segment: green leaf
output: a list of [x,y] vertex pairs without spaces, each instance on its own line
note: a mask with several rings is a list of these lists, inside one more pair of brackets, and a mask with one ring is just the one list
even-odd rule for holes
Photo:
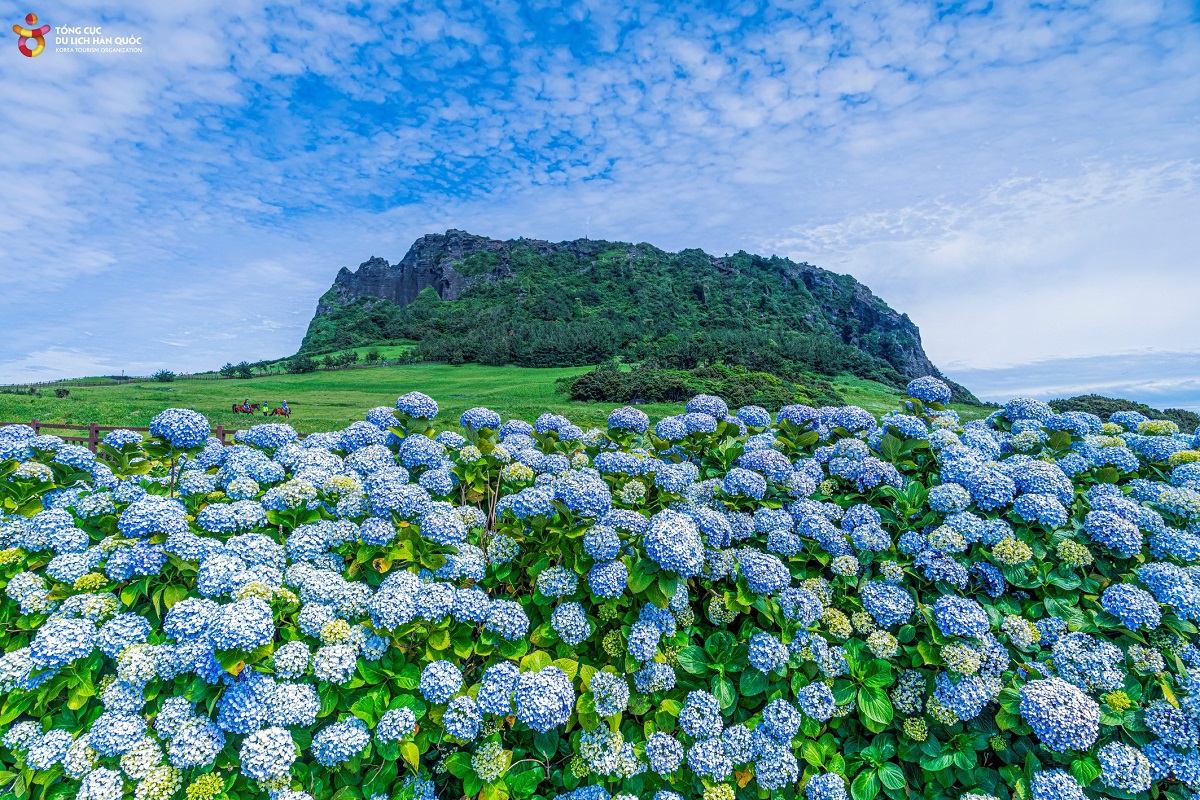
[[1101,774],[1102,770],[1097,759],[1090,756],[1080,759],[1073,759],[1070,766],[1070,771],[1072,775],[1082,786],[1086,787],[1094,781]]
[[552,759],[558,748],[560,737],[558,731],[553,729],[547,732],[535,734],[533,742],[535,749],[547,759]]
[[704,675],[708,670],[708,657],[704,650],[697,646],[690,645],[679,652],[678,659],[679,663],[682,668],[690,674],[695,675]]
[[732,681],[728,678],[723,676],[713,676],[711,685],[713,694],[721,707],[722,711],[727,712],[735,706],[737,698]]
[[[673,598],[678,588],[679,577],[673,573],[663,572],[659,572],[656,582],[659,589],[668,602]],[[666,603],[659,607],[666,608]]]
[[1051,432],[1048,438],[1048,442],[1051,448],[1055,450],[1065,450],[1071,443],[1071,434],[1063,430],[1056,430]]
[[520,668],[522,672],[537,672],[554,663],[553,657],[549,653],[539,650],[523,657],[520,661]]
[[163,592],[163,601],[167,609],[169,609],[188,596],[188,588],[178,585],[168,585]]
[[465,779],[469,776],[474,776],[474,770],[471,764],[471,759],[469,754],[460,751],[452,754],[446,758],[444,764],[446,768],[451,774],[460,779]]
[[578,662],[570,659],[562,658],[552,661],[553,665],[558,667],[567,675],[570,680],[574,681],[579,671],[580,666]]
[[404,665],[399,674],[395,677],[394,682],[398,688],[411,690],[417,688],[420,678],[420,670],[416,664],[410,663]]
[[864,670],[864,676],[862,682],[865,686],[876,688],[884,687],[889,685],[893,682],[892,671],[890,666],[884,661],[877,659],[868,662]]
[[531,768],[515,775],[507,775],[505,781],[513,796],[517,800],[531,796],[543,779],[543,768],[539,765],[535,765]]
[[855,777],[851,785],[851,795],[854,800],[873,800],[879,792],[880,785],[874,770],[867,769],[861,772]]
[[658,570],[657,564],[646,558],[637,559],[629,570],[627,586],[635,594],[639,594],[645,591],[655,579],[655,574]]
[[769,680],[767,675],[756,669],[749,669],[742,672],[739,681],[739,690],[742,695],[748,697],[757,695],[766,691],[769,685]]
[[822,748],[811,740],[805,740],[801,749],[801,756],[807,763],[814,767],[821,767],[824,763],[824,754]]
[[903,444],[903,440],[893,434],[890,431],[885,434],[880,443],[880,451],[886,461],[894,464]]
[[816,431],[808,431],[796,437],[795,444],[800,447],[806,447],[817,443],[820,438],[820,434]]
[[416,746],[415,742],[409,741],[402,741],[400,744],[400,753],[406,763],[412,768],[414,772],[419,771],[421,767],[421,753]]
[[877,772],[878,777],[884,788],[895,791],[903,788],[906,782],[903,771],[897,764],[891,762],[887,762],[880,766]]
[[893,720],[894,712],[890,699],[881,689],[868,687],[858,690],[858,702],[859,708],[867,718],[882,725],[887,725]]

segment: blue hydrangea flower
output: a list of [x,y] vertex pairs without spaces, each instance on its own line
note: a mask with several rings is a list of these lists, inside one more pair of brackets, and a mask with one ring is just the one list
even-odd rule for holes
[[208,420],[197,412],[185,409],[167,409],[154,417],[149,425],[151,435],[163,440],[175,448],[187,449],[199,446],[205,443],[211,431]]
[[1137,525],[1109,511],[1093,510],[1086,515],[1084,527],[1090,537],[1095,541],[1106,546],[1115,553],[1125,558],[1132,558],[1140,553],[1144,542],[1143,536]]
[[751,665],[757,669],[765,673],[771,672],[786,663],[788,658],[788,650],[777,638],[766,632],[759,632],[750,637],[748,657]]
[[551,617],[551,626],[563,641],[572,646],[578,646],[591,635],[592,627],[588,620],[581,604],[577,602],[568,602],[557,607]]
[[224,732],[207,718],[193,717],[181,724],[171,739],[168,749],[168,758],[171,765],[180,769],[187,769],[211,764],[225,745]]
[[847,800],[847,795],[844,778],[835,773],[821,773],[811,778],[806,785],[805,790],[806,800]]
[[585,471],[568,474],[557,480],[554,486],[554,497],[576,513],[588,517],[600,517],[612,506],[612,496],[607,484],[594,473]]
[[540,592],[547,597],[556,598],[567,596],[574,594],[578,587],[578,580],[575,573],[561,566],[552,566],[541,571],[538,575],[536,583]]
[[464,428],[471,430],[481,430],[485,429],[498,430],[501,426],[501,419],[498,413],[482,407],[477,407],[466,410],[460,417],[459,423]]
[[785,589],[779,594],[778,599],[782,612],[786,618],[797,622],[804,627],[811,625],[820,617],[824,609],[820,599],[812,592],[807,589],[793,587]]
[[610,429],[625,430],[640,434],[646,433],[649,426],[649,418],[643,411],[632,407],[626,406],[616,409],[610,413],[607,424]]
[[915,610],[915,604],[908,592],[897,586],[874,581],[866,584],[860,591],[860,598],[866,611],[870,613],[876,624],[885,628],[906,623]]
[[812,683],[799,690],[796,695],[796,702],[800,709],[807,715],[819,721],[824,722],[832,718],[835,711],[835,699],[830,688],[825,683]]
[[467,694],[453,698],[450,702],[443,717],[443,726],[447,734],[464,741],[472,741],[478,736],[482,721],[474,699]]
[[355,717],[350,717],[340,722],[336,722],[324,728],[313,737],[311,748],[314,759],[323,766],[332,767],[348,761],[367,747],[370,742],[370,735],[365,723]]
[[1135,794],[1149,790],[1152,782],[1150,763],[1143,753],[1133,747],[1114,741],[1099,750],[1097,755],[1102,769],[1101,780],[1111,788]]
[[497,633],[506,640],[513,641],[523,638],[529,630],[530,622],[526,613],[518,602],[507,600],[495,600],[490,603],[487,617],[484,622],[484,628]]
[[89,746],[102,756],[111,757],[125,753],[141,740],[146,731],[146,723],[138,713],[105,712],[93,723],[88,735]]
[[218,650],[227,650],[240,649],[248,652],[273,640],[275,629],[271,608],[263,599],[252,597],[221,607],[209,626],[208,634],[211,644]]
[[505,661],[488,667],[484,672],[477,700],[480,712],[507,716],[512,714],[512,695],[515,689],[519,670],[515,664]]
[[96,626],[91,621],[83,619],[51,619],[39,628],[29,648],[29,657],[33,665],[43,669],[60,667],[78,659],[87,657],[97,645]]
[[597,524],[586,531],[583,538],[583,548],[586,553],[598,562],[613,560],[620,553],[621,545],[620,538],[616,530],[605,525]]
[[1076,687],[1058,678],[1049,678],[1028,682],[1020,691],[1020,715],[1033,729],[1034,733],[1045,746],[1057,752],[1065,752],[1069,750],[1085,751],[1094,744],[1099,732],[1100,710],[1098,704]]
[[381,718],[376,728],[376,736],[379,741],[384,742],[398,740],[413,733],[416,726],[416,717],[411,708],[403,707],[386,711]]
[[1155,630],[1161,622],[1161,608],[1151,594],[1131,584],[1112,584],[1105,589],[1101,598],[1101,604],[1105,610],[1121,619],[1122,624],[1130,630],[1136,630],[1143,627],[1149,630]]
[[606,598],[614,598],[620,596],[626,588],[628,576],[628,570],[623,561],[612,561],[597,564],[592,567],[587,574],[587,578],[590,590],[596,596]]
[[769,595],[778,593],[790,584],[791,574],[781,560],[770,554],[749,548],[743,548],[736,551],[735,555],[742,574],[745,578],[750,589],[757,594]]
[[767,484],[764,476],[756,472],[740,467],[733,467],[724,477],[722,487],[727,494],[736,497],[745,497],[755,500],[760,500],[766,493]]
[[611,716],[623,712],[628,705],[630,694],[629,686],[624,676],[608,672],[600,671],[594,674],[588,688],[592,692],[594,704],[597,714],[603,717]]
[[296,747],[290,732],[283,727],[270,727],[255,732],[244,739],[239,752],[240,770],[249,778],[262,781],[288,776],[291,765],[297,757]]
[[976,638],[988,633],[990,626],[986,613],[978,602],[964,598],[947,595],[940,598],[933,606],[935,621],[943,635]]
[[682,745],[672,735],[660,731],[650,735],[645,742],[645,751],[651,770],[660,775],[668,775],[675,772],[681,765],[684,753]]
[[461,690],[463,683],[461,671],[449,661],[440,660],[428,664],[422,671],[418,687],[425,699],[431,703],[440,704],[444,703]]
[[704,563],[704,545],[695,523],[688,516],[669,510],[664,510],[654,516],[643,538],[643,542],[647,555],[664,569],[674,572],[685,578],[699,575]]
[[537,672],[526,672],[518,676],[513,697],[513,704],[517,719],[540,734],[567,723],[575,704],[575,694],[568,676],[558,667],[548,666]]
[[949,402],[951,395],[951,390],[944,382],[932,376],[923,376],[912,381],[907,385],[906,390],[908,396],[924,402],[943,404]]
[[414,391],[401,396],[396,400],[396,408],[402,413],[414,418],[433,420],[438,414],[438,405],[433,399],[424,394]]
[[1030,781],[1031,800],[1088,800],[1076,778],[1062,770],[1048,770],[1035,773]]
[[711,738],[698,741],[691,746],[687,753],[687,765],[695,773],[700,776],[710,778],[716,781],[722,781],[732,773],[733,764],[726,753],[722,744],[718,738]]

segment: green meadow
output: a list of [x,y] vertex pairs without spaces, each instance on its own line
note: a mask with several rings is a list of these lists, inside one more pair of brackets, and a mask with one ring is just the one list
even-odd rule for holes
[[[231,406],[245,398],[274,407],[286,400],[293,411],[290,422],[300,433],[337,429],[359,419],[373,406],[393,406],[397,396],[410,391],[421,391],[435,398],[446,417],[456,418],[467,408],[484,405],[508,417],[532,420],[546,411],[564,414],[583,427],[603,426],[614,404],[572,402],[556,390],[556,380],[585,373],[590,367],[556,368],[495,367],[476,365],[417,364],[373,368],[272,375],[243,380],[177,380],[166,384],[149,380],[117,386],[84,387],[63,383],[71,391],[67,398],[54,397],[54,386],[42,387],[39,396],[0,394],[0,422],[23,422],[35,418],[48,422],[145,427],[153,416],[167,407],[193,408],[205,414],[214,426],[245,427],[264,418],[232,414]],[[849,377],[833,381],[850,403],[859,405],[878,415],[897,407],[900,393],[875,382]],[[647,404],[640,407],[654,419],[682,411],[682,404]],[[966,419],[986,415],[985,407],[957,406]]]

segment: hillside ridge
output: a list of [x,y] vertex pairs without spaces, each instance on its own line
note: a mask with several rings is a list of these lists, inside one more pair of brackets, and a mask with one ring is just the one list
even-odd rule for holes
[[[779,349],[781,360],[831,374],[840,364],[821,362],[829,349],[852,348],[868,358],[861,364],[851,352],[836,353],[843,370],[896,383],[927,375],[942,376],[923,350],[918,327],[854,278],[786,258],[744,252],[719,257],[691,247],[672,254],[650,245],[582,238],[557,242],[524,238],[501,240],[452,229],[419,237],[398,263],[374,255],[354,270],[342,266],[329,290],[321,298],[300,350],[307,353],[384,338],[413,338],[424,344],[425,358],[454,360],[460,349],[464,360],[499,364],[507,354],[514,364],[557,366],[596,363],[611,355],[671,362],[689,358],[687,339],[704,340],[696,359],[729,359],[730,341],[739,341],[747,367],[771,367],[769,349]],[[578,338],[583,328],[604,340],[591,345],[562,341],[553,355],[530,356],[517,341],[507,348],[478,335],[479,314],[505,326],[500,338],[515,338],[522,332],[538,337]],[[803,341],[818,342],[819,354],[802,352]],[[561,329],[572,322],[577,331]]]

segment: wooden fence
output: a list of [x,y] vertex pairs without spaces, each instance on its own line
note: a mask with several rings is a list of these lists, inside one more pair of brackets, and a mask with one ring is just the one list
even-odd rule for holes
[[[35,418],[27,422],[0,422],[0,428],[10,425],[29,425],[38,434],[47,433],[58,436],[67,442],[86,446],[94,453],[105,434],[115,430],[129,430],[148,434],[150,429],[146,427],[116,426],[102,426],[96,423],[85,425],[74,425],[43,422]],[[232,444],[234,435],[238,429],[219,425],[211,430],[211,435],[219,439],[223,445]],[[79,433],[58,434],[54,431],[75,431]],[[297,438],[304,438],[306,434],[300,433]]]

